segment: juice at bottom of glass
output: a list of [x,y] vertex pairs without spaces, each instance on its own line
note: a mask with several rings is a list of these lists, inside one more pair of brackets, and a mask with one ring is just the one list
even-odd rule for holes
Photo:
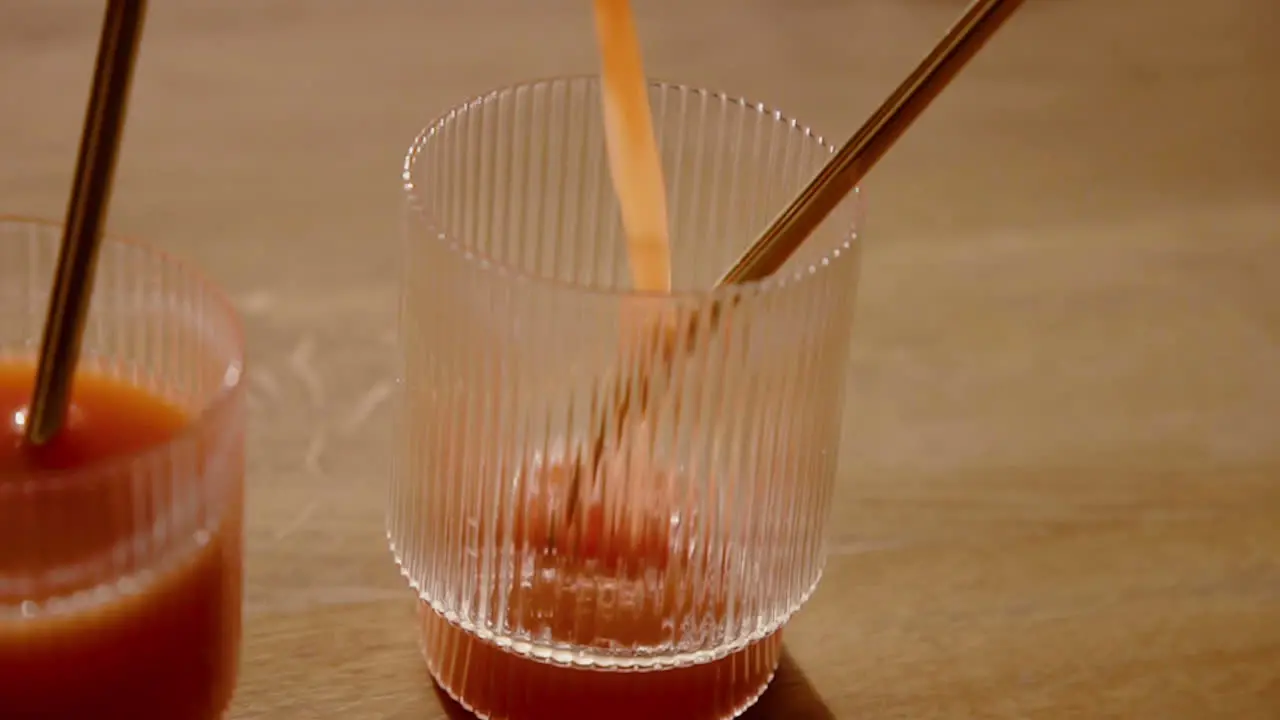
[[[589,648],[603,642],[632,647],[657,647],[672,637],[677,617],[692,611],[706,623],[723,622],[731,604],[724,586],[712,592],[707,584],[677,580],[668,533],[670,514],[660,500],[629,533],[606,532],[605,509],[598,499],[584,501],[574,528],[551,520],[544,505],[532,500],[542,493],[553,493],[569,484],[570,472],[557,463],[531,473],[530,502],[520,504],[512,530],[523,548],[540,548],[539,568],[511,587],[503,599],[510,621],[556,643]],[[645,720],[664,717],[685,720],[723,720],[736,716],[755,701],[771,681],[782,650],[780,629],[712,660],[655,667],[622,667],[613,655],[591,666],[546,660],[481,637],[453,623],[424,600],[419,605],[420,645],[430,672],[445,691],[478,716],[495,720]],[[667,577],[659,592],[650,581],[655,577]]]
[[[59,503],[60,527],[39,531],[40,547],[33,553],[30,506],[11,492],[17,482],[58,482],[59,474],[106,458],[167,443],[190,425],[184,412],[145,391],[103,376],[79,374],[75,383],[70,421],[54,443],[35,454],[23,447],[18,427],[6,421],[0,439],[0,492],[10,490],[9,502],[0,502],[0,717],[9,720],[212,720],[224,715],[235,686],[241,618],[241,538],[237,491],[220,524],[171,541],[160,562],[142,572],[65,587],[53,596],[32,596],[21,583],[47,567],[72,567],[76,558],[99,557],[103,548],[119,547],[120,517],[110,506],[137,502],[119,487],[87,484],[83,492],[51,492],[44,502]],[[21,413],[31,394],[33,367],[17,363],[0,365],[0,417],[10,419]],[[125,476],[103,476],[120,482]]]
[[448,694],[479,717],[495,720],[664,720],[722,720],[737,716],[754,702],[770,683],[781,656],[782,639],[780,630],[722,658],[705,663],[651,671],[587,669],[555,664],[516,654],[452,624],[425,602],[419,604],[420,644],[429,672]]

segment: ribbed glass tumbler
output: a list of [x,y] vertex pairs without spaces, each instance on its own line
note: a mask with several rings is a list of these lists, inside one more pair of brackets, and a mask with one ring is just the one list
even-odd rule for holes
[[63,232],[59,225],[0,216],[0,445],[0,566],[0,718],[54,720],[213,720],[224,717],[236,686],[241,642],[245,418],[244,341],[239,317],[220,289],[195,270],[145,245],[106,238],[99,248],[92,294],[64,423],[57,436],[37,449],[22,443]]
[[824,563],[823,539],[835,469],[857,275],[856,197],[845,203],[780,273],[764,282],[711,290],[719,276],[831,155],[832,147],[802,126],[760,105],[684,86],[653,84],[651,99],[668,188],[673,272],[671,295],[633,292],[618,208],[609,176],[599,86],[591,77],[527,83],[489,93],[449,112],[421,133],[405,159],[407,245],[401,313],[402,387],[398,453],[388,519],[389,539],[402,572],[419,595],[422,652],[438,684],[475,714],[491,718],[730,718],[752,704],[773,676],[781,650],[780,629],[816,587]]

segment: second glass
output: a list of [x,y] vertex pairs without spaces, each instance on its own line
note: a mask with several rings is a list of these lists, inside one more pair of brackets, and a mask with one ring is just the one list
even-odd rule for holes
[[24,445],[22,437],[62,234],[60,225],[0,216],[0,458],[0,718],[55,720],[213,720],[224,716],[235,689],[241,637],[244,463],[244,344],[239,318],[220,290],[194,270],[142,244],[106,239],[100,248],[94,288],[66,421],[57,438],[39,449]]
[[[420,134],[405,160],[407,251],[401,312],[403,411],[387,529],[396,560],[420,599],[420,640],[429,669],[441,686],[475,714],[492,718],[728,718],[743,712],[767,686],[780,659],[782,626],[808,598],[822,574],[825,526],[835,473],[857,274],[856,197],[842,205],[783,270],[765,282],[711,290],[718,277],[828,159],[833,148],[803,126],[761,106],[707,91],[655,83],[650,94],[668,187],[674,292],[662,296],[632,291],[620,217],[609,177],[598,82],[590,77],[532,82],[492,92],[452,110]],[[673,333],[637,332],[659,317]]]

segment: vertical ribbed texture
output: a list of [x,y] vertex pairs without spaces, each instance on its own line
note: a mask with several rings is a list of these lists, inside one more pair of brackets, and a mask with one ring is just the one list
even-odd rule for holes
[[[526,84],[491,93],[449,113],[419,136],[405,161],[407,244],[401,324],[403,358],[401,438],[388,521],[392,549],[408,581],[441,618],[510,653],[576,667],[635,670],[694,665],[724,657],[773,634],[807,598],[821,574],[824,529],[834,474],[857,271],[856,199],[845,203],[779,274],[766,283],[708,293],[707,289],[829,157],[831,148],[805,128],[761,106],[690,88],[654,84],[651,95],[670,199],[674,295],[667,298],[632,295],[618,208],[609,180],[598,87],[591,77]],[[604,430],[605,451],[593,467],[592,441]],[[572,467],[584,467],[573,499]]]
[[[63,612],[111,601],[123,582],[134,593],[165,564],[179,560],[232,520],[238,536],[243,461],[242,338],[232,309],[202,277],[162,254],[131,243],[103,243],[81,353],[81,365],[103,375],[127,381],[171,402],[193,418],[191,428],[173,441],[135,455],[26,481],[0,482],[0,516],[7,545],[0,554],[0,617]],[[0,360],[36,362],[61,233],[58,226],[0,218]],[[72,552],[65,543],[49,542],[47,537],[85,514],[88,505],[102,514],[101,543],[75,549],[73,557],[50,554]]]
[[774,633],[726,656],[710,662],[651,672],[604,671],[542,662],[514,654],[449,623],[426,604],[419,609],[421,651],[428,669],[448,694],[479,717],[500,720],[635,720],[674,719],[707,720],[735,717],[755,702],[767,687],[782,656],[782,633]]

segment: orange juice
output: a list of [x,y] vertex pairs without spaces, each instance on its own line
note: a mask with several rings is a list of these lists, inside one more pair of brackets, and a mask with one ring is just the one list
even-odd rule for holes
[[[32,552],[30,524],[23,529],[24,501],[0,502],[0,717],[9,719],[83,720],[214,720],[225,712],[235,685],[240,627],[241,583],[241,540],[238,493],[220,528],[176,540],[154,569],[125,578],[60,589],[55,597],[32,596],[13,581],[47,569],[73,565],[78,558],[94,557],[122,542],[119,514],[106,511],[107,503],[129,503],[128,491],[104,485],[70,493],[50,493],[45,502],[66,503],[57,513],[67,521],[46,534],[41,527],[39,552]],[[0,491],[24,483],[59,482],[59,475],[170,442],[192,422],[181,410],[152,394],[105,376],[83,373],[76,376],[68,424],[53,442],[39,449],[26,446],[13,419],[28,403],[35,373],[30,364],[0,364]]]
[[[583,669],[553,664],[520,656],[454,626],[425,603],[420,604],[421,647],[430,671],[447,692],[475,714],[497,720],[646,720],[657,719],[708,720],[731,717],[756,699],[772,678],[782,651],[781,630],[721,659],[707,663],[654,671],[618,671]],[[628,633],[631,629],[623,626],[609,629]]]
[[[643,720],[669,718],[716,720],[733,716],[757,698],[772,678],[782,651],[781,630],[715,660],[657,668],[610,669],[578,667],[522,654],[456,626],[425,602],[419,605],[420,643],[428,668],[445,691],[478,715],[497,720]],[[537,629],[549,643],[591,647],[603,639],[621,646],[658,647],[673,634],[669,619],[696,604],[700,614],[722,622],[729,606],[724,590],[700,593],[693,588],[706,585],[671,580],[680,570],[671,555],[667,518],[659,510],[626,533],[605,532],[605,511],[598,502],[583,505],[573,528],[550,521],[542,504],[528,501],[515,515],[513,534],[525,548],[552,545],[545,569],[527,583],[515,583],[505,597],[511,624]],[[598,604],[603,587],[620,594],[629,582],[635,586],[659,574],[668,577],[664,593],[651,595],[642,606],[603,612]],[[552,492],[568,483],[569,472],[555,465],[540,474],[540,492]]]

